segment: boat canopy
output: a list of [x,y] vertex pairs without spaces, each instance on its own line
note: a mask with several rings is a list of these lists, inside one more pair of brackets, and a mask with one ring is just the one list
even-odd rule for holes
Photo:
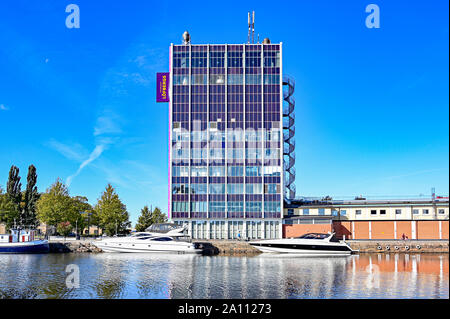
[[173,230],[183,228],[183,227],[177,224],[173,223],[162,223],[158,224],[154,224],[150,226],[146,229],[147,232],[156,233],[166,233]]
[[308,233],[296,238],[301,239],[325,239],[331,236],[332,234],[314,233]]
[[145,232],[137,232],[132,234],[131,233],[131,237],[142,237],[151,236],[151,233]]
[[297,239],[317,239],[324,240],[330,242],[339,242],[339,241],[336,237],[334,232],[332,233],[326,233],[328,234],[322,233],[308,233],[303,235],[299,237],[294,237]]

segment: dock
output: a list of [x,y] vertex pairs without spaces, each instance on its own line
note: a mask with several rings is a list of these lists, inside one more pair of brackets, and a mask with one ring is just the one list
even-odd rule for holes
[[[347,242],[353,250],[359,251],[359,253],[449,253],[449,240],[347,240]],[[251,245],[246,241],[230,240],[196,240],[194,241],[203,244],[206,254],[231,255],[255,255],[261,252]]]
[[[449,240],[346,240],[353,250],[359,251],[359,253],[449,253]],[[202,245],[205,255],[244,255],[251,256],[260,254],[259,250],[252,246],[247,241],[241,240],[203,240],[199,239],[193,241]],[[93,245],[91,240],[72,240],[68,241],[49,241],[50,253],[97,253],[102,250]]]

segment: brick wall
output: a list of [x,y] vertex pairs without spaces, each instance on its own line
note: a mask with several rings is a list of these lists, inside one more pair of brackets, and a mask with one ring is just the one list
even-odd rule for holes
[[[439,222],[441,225],[442,239],[449,239],[449,221],[442,221],[418,220],[416,221],[333,221],[333,225],[325,224],[303,224],[283,225],[283,238],[297,237],[307,233],[311,233],[315,232],[319,233],[336,232],[336,237],[341,238],[345,235],[346,239],[401,239],[403,233],[412,240],[412,222],[416,223],[416,239],[440,239],[439,228]],[[371,238],[369,234],[369,223],[371,223]],[[397,232],[395,236],[395,227],[394,223],[396,223]]]

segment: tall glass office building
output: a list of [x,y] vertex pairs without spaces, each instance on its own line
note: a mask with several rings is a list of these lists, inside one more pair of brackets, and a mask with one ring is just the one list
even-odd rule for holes
[[215,239],[252,238],[281,238],[283,203],[283,182],[282,44],[272,44],[268,41],[258,44],[196,45],[192,44],[170,45],[170,85],[169,89],[170,105],[169,192],[169,217],[174,223],[188,224],[192,238]]

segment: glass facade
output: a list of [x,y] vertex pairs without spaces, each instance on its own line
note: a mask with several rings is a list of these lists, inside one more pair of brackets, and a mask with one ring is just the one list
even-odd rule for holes
[[200,45],[171,45],[170,68],[171,77],[170,94],[170,136],[169,217],[176,223],[189,223],[192,238],[281,238],[281,223],[283,204],[283,167],[282,114],[281,110],[282,92],[281,44]]

